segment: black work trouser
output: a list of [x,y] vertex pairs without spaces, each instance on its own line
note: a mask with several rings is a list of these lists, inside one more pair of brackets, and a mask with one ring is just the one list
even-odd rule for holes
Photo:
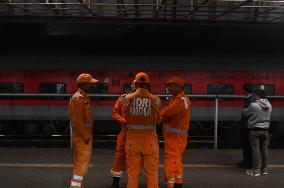
[[248,128],[241,128],[241,144],[243,156],[243,162],[250,167],[252,166],[252,148],[250,143],[249,134],[250,136]]

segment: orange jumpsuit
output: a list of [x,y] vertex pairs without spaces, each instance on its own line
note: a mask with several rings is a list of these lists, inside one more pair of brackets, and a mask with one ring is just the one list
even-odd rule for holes
[[74,148],[73,171],[73,179],[72,177],[70,188],[78,188],[82,186],[83,177],[86,175],[91,158],[92,151],[93,129],[93,117],[91,107],[90,100],[86,93],[80,89],[71,97],[69,105],[69,117],[71,125],[73,130],[72,132],[73,140],[72,140]]
[[117,143],[116,148],[115,157],[112,168],[111,172],[113,177],[121,177],[124,170],[125,172],[126,168],[126,161],[125,142],[126,138],[127,128],[125,125],[126,121],[123,116],[124,116],[123,112],[122,103],[123,98],[127,95],[126,94],[122,94],[118,99],[115,104],[112,112],[112,116],[116,121],[122,125],[121,131],[120,132],[117,138]]
[[157,136],[156,131],[156,126],[160,118],[160,102],[159,98],[149,93],[147,89],[138,88],[134,93],[127,95],[124,99],[124,109],[125,117],[127,125],[126,150],[126,157],[128,176],[128,181],[127,188],[138,188],[138,180],[140,173],[142,166],[145,173],[147,184],[147,188],[158,188],[158,175],[159,153],[159,149]]
[[162,119],[164,123],[163,133],[164,139],[164,165],[165,175],[164,173],[166,183],[168,188],[173,188],[175,183],[181,184],[182,182],[183,171],[182,156],[187,144],[188,131],[189,127],[190,113],[190,99],[186,96],[184,92],[182,92],[171,99],[169,105],[163,109],[161,113],[162,115]]

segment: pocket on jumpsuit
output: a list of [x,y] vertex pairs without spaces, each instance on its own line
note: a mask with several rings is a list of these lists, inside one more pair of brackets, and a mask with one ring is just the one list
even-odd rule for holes
[[135,148],[136,148],[135,145],[136,145],[134,141],[133,140],[129,141],[131,140],[126,140],[125,147],[126,152],[128,155],[132,155],[136,152],[137,152]]
[[146,164],[144,161],[145,168],[147,168],[149,172],[156,173],[158,171],[159,157],[159,150],[158,143],[156,138],[152,138],[154,139],[147,139],[147,141],[144,146],[144,156],[147,160]]
[[153,159],[157,160],[159,157],[159,147],[157,138],[152,138],[154,139],[148,139],[148,140],[145,145],[146,147],[144,149],[144,155],[151,156],[153,156]]

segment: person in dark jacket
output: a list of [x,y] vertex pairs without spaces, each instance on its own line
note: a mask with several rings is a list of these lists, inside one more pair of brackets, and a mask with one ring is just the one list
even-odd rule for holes
[[[241,144],[243,159],[241,162],[237,163],[237,165],[239,168],[250,169],[252,166],[252,151],[249,139],[249,133],[247,125],[248,118],[244,116],[243,112],[242,112],[240,124],[240,128],[241,134],[240,133]],[[251,103],[255,101],[255,99],[253,93],[253,88],[251,87],[246,85],[243,89],[246,96],[243,101],[244,105],[244,109],[248,108],[248,107]]]
[[[249,175],[258,176],[262,174],[267,176],[268,172],[267,169],[268,147],[268,132],[270,124],[270,119],[272,111],[272,106],[269,101],[265,97],[265,93],[262,89],[255,90],[255,97],[256,101],[250,104],[248,108],[244,109],[244,116],[248,118],[248,124],[247,124],[249,132],[250,143],[252,148],[253,164],[252,169],[247,170],[246,173]],[[260,157],[263,161],[261,163]]]

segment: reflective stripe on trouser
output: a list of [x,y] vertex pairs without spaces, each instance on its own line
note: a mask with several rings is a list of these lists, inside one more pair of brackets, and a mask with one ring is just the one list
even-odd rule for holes
[[122,128],[117,138],[117,143],[116,147],[115,156],[113,163],[112,169],[111,172],[113,177],[122,177],[123,171],[125,171],[127,167],[126,166],[126,160],[125,143],[127,130],[126,127],[122,127]]
[[165,184],[166,182],[168,188],[174,187],[174,183],[182,183],[183,168],[182,159],[182,155],[186,147],[187,143],[187,134],[183,134],[183,135],[175,133],[165,133],[164,136],[164,172]]
[[74,174],[78,176],[85,176],[87,173],[89,164],[91,159],[92,153],[92,139],[90,140],[88,144],[86,144],[84,140],[81,138],[75,138],[77,139],[73,139],[74,150],[73,169],[73,174]]
[[158,173],[159,153],[159,149],[156,132],[155,131],[151,132],[147,131],[129,131],[127,135],[126,144],[126,157],[127,165],[128,181],[127,188],[138,188],[138,181],[140,174],[142,166],[143,168],[146,179],[147,188],[158,188]]
[[70,186],[69,188],[82,188],[83,187],[82,183],[83,179],[83,176],[73,175],[73,177],[71,181]]

